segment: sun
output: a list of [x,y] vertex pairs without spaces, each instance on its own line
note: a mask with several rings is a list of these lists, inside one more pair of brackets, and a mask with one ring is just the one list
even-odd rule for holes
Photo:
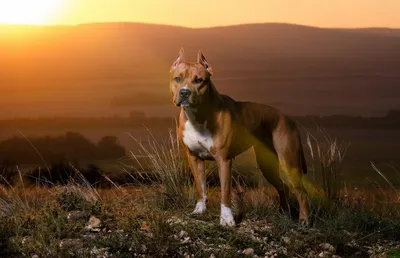
[[44,24],[48,22],[54,16],[55,16],[61,5],[65,0],[0,0],[0,24]]

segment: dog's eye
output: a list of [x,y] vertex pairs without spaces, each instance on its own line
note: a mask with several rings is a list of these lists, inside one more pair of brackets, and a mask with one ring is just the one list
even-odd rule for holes
[[174,81],[178,83],[181,81],[181,77],[177,76],[178,77],[174,77]]
[[198,84],[203,82],[203,79],[199,77],[195,77],[194,82]]

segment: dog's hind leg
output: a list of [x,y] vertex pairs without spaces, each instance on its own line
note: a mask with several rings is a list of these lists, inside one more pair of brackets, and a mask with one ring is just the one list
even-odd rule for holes
[[296,131],[286,132],[281,131],[273,135],[274,146],[277,153],[281,169],[281,177],[284,182],[289,186],[290,190],[294,193],[299,204],[299,220],[304,223],[308,224],[309,206],[308,197],[307,192],[303,184],[302,178],[303,174],[303,168],[306,164],[302,164],[301,150],[301,146],[300,139]]
[[307,191],[304,187],[302,180],[302,172],[299,162],[293,162],[289,161],[284,157],[279,157],[280,162],[285,179],[283,180],[287,181],[290,188],[294,193],[299,204],[299,220],[308,224],[309,207]]
[[289,213],[289,205],[288,201],[289,193],[289,188],[284,183],[280,177],[279,172],[279,162],[278,157],[276,153],[272,147],[259,144],[261,145],[254,146],[254,150],[256,158],[257,164],[262,173],[267,180],[271,185],[275,187],[279,195],[280,202],[280,206],[281,210],[285,213]]

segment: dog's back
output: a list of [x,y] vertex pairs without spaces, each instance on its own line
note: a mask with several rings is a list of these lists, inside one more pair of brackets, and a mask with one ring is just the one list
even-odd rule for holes
[[[307,167],[304,155],[299,132],[295,123],[290,117],[286,116],[277,109],[268,105],[245,101],[237,101],[226,95],[221,95],[225,103],[229,110],[232,110],[231,114],[237,131],[237,136],[235,140],[238,142],[235,146],[245,146],[245,148],[249,148],[252,146],[262,144],[273,150],[275,152],[293,152],[289,155],[294,157],[296,159],[300,159],[301,168],[304,174],[307,173]],[[281,136],[289,137],[288,142],[291,142],[295,146],[290,146],[291,148],[284,147],[286,141]]]

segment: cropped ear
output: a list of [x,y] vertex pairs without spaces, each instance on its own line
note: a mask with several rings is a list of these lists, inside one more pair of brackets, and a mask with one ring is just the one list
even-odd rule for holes
[[177,68],[178,65],[184,61],[184,50],[182,46],[179,53],[179,54],[177,58],[174,62],[171,67],[171,71]]
[[201,51],[198,52],[197,62],[201,64],[210,74],[211,75],[213,74],[212,69],[210,65],[205,57]]

